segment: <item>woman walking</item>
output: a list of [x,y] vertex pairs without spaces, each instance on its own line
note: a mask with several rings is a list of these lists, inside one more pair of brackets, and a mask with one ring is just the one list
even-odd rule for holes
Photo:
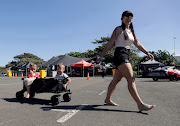
[[127,79],[128,85],[128,89],[131,95],[137,104],[139,111],[146,111],[151,109],[155,107],[155,105],[149,105],[144,103],[141,99],[137,91],[135,83],[135,78],[133,75],[133,70],[129,60],[130,47],[132,43],[141,51],[147,55],[152,61],[154,58],[154,56],[146,50],[143,46],[138,40],[135,34],[132,23],[133,15],[131,11],[124,11],[122,14],[122,19],[121,17],[122,23],[122,25],[115,28],[110,39],[108,43],[105,47],[97,61],[100,62],[102,58],[106,53],[114,44],[115,42],[115,46],[116,48],[114,54],[114,64],[116,67],[115,74],[113,78],[113,79],[109,85],[107,95],[105,101],[104,101],[106,106],[107,105],[117,106],[117,104],[112,101],[111,98],[114,91],[119,81],[121,81],[122,77],[124,77]]

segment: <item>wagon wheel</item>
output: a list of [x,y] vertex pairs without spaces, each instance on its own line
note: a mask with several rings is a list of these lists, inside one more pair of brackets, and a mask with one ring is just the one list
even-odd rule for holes
[[35,92],[30,92],[30,98],[33,98],[35,96]]
[[16,93],[16,97],[18,100],[22,100],[24,97],[24,93],[20,91]]
[[51,98],[52,105],[58,105],[60,101],[60,96],[56,95],[53,95]]
[[71,100],[71,95],[69,93],[65,93],[63,96],[63,100],[66,102],[72,101]]

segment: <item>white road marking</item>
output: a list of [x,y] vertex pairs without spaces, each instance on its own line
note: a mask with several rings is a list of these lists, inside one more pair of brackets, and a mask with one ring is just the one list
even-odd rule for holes
[[105,90],[100,93],[97,95],[101,95],[107,91]]
[[12,84],[0,84],[0,86],[4,86],[13,85],[19,85],[19,82],[18,84],[16,83]]
[[91,91],[87,91],[86,92],[94,93],[98,93],[100,92]]
[[[65,112],[69,112],[67,114],[57,120],[57,122],[64,123],[65,122],[72,117],[81,110],[88,105],[84,104],[82,105],[81,105],[74,110],[66,110],[60,109],[62,110],[59,109],[58,111]],[[58,109],[54,110],[52,111],[57,111],[57,110]]]

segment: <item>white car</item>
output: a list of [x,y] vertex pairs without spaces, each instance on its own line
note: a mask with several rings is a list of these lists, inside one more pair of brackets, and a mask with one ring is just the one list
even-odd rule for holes
[[7,76],[7,73],[1,73],[0,76]]

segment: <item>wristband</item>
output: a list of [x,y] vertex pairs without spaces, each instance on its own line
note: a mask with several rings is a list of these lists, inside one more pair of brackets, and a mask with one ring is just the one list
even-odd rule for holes
[[150,53],[148,52],[147,50],[146,54]]

